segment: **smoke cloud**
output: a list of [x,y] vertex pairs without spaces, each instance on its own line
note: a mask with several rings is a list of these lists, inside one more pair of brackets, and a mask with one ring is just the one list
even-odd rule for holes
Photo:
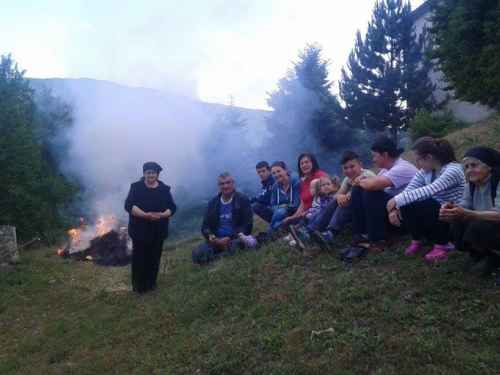
[[[83,79],[79,80],[50,79],[37,81],[52,89],[52,93],[73,104],[74,110],[74,125],[66,135],[71,140],[68,158],[62,166],[64,173],[79,177],[86,190],[87,206],[91,210],[82,214],[97,217],[113,213],[123,220],[127,217],[123,204],[131,183],[139,180],[142,176],[142,164],[148,161],[155,161],[163,167],[159,179],[172,187],[174,198],[179,206],[179,196],[201,197],[213,195],[218,191],[216,183],[217,174],[239,163],[240,158],[247,158],[252,147],[260,143],[266,135],[262,111],[242,110],[242,119],[248,119],[245,130],[236,142],[215,143],[213,149],[208,149],[206,140],[211,137],[216,119],[228,108],[221,105],[210,104],[152,89],[130,88],[107,82]],[[247,175],[254,185],[258,186],[258,180],[254,170],[248,170]],[[259,160],[249,160],[252,166]],[[190,190],[182,192],[178,189]]]

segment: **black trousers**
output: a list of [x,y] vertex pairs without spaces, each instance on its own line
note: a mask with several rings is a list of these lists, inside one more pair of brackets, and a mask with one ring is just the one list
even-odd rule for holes
[[387,203],[392,197],[383,191],[371,191],[365,190],[359,187],[353,187],[351,190],[351,214],[352,230],[354,234],[368,234],[370,241],[378,241],[387,239],[389,223],[388,215],[386,207]]
[[133,239],[132,266],[132,283],[133,291],[139,293],[144,293],[151,290],[156,285],[162,251],[163,247],[164,239],[155,239],[147,242]]
[[353,187],[351,190],[351,216],[352,230],[353,234],[368,234],[369,240],[374,242],[388,239],[388,235],[404,235],[407,231],[404,221],[400,227],[392,226],[389,220],[386,206],[388,202],[392,197],[384,191],[371,191],[365,190],[360,187]]
[[457,250],[470,252],[469,253],[474,260],[478,261],[482,259],[486,256],[494,258],[500,259],[500,230],[499,226],[482,220],[473,220],[469,221],[455,221],[450,224],[450,233],[456,246]]
[[401,207],[400,210],[405,226],[410,232],[413,240],[417,240],[426,239],[439,245],[446,245],[449,241],[449,223],[446,223],[439,220],[439,211],[441,206],[435,199],[428,199],[426,200],[412,203]]

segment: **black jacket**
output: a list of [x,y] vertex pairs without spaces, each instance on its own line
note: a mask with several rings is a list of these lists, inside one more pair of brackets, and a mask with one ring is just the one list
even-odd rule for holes
[[[253,228],[253,212],[249,198],[240,192],[234,191],[233,202],[233,211],[232,215],[234,232],[232,238],[232,239],[236,238],[238,233],[242,232],[246,235],[250,235]],[[220,222],[221,200],[221,192],[218,195],[211,199],[207,206],[206,212],[205,212],[201,228],[202,234],[207,240],[211,234],[216,235]]]
[[153,221],[143,219],[131,214],[132,207],[136,206],[145,212],[163,212],[169,209],[174,214],[177,208],[170,192],[170,187],[158,180],[158,187],[152,189],[147,187],[142,179],[139,181],[131,184],[129,193],[125,201],[124,209],[129,213],[129,223],[128,230],[130,238],[145,241],[152,241],[159,238],[165,239],[168,237],[169,225],[169,218]]

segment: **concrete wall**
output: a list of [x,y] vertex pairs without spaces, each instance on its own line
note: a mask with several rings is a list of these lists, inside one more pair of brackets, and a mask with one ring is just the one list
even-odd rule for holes
[[[15,227],[11,226],[0,225],[0,256],[8,253],[16,249],[17,249],[17,242],[16,231]],[[19,256],[17,250],[10,255],[0,258],[0,262],[7,262],[5,261],[14,262],[19,262]]]

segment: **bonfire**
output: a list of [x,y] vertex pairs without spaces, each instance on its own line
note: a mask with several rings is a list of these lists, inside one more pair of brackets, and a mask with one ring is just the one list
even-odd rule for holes
[[131,262],[131,241],[129,237],[125,226],[119,226],[115,215],[108,215],[99,219],[96,225],[89,226],[84,218],[80,218],[80,227],[68,230],[66,245],[56,251],[60,257],[84,261],[91,261],[103,266],[125,266]]

